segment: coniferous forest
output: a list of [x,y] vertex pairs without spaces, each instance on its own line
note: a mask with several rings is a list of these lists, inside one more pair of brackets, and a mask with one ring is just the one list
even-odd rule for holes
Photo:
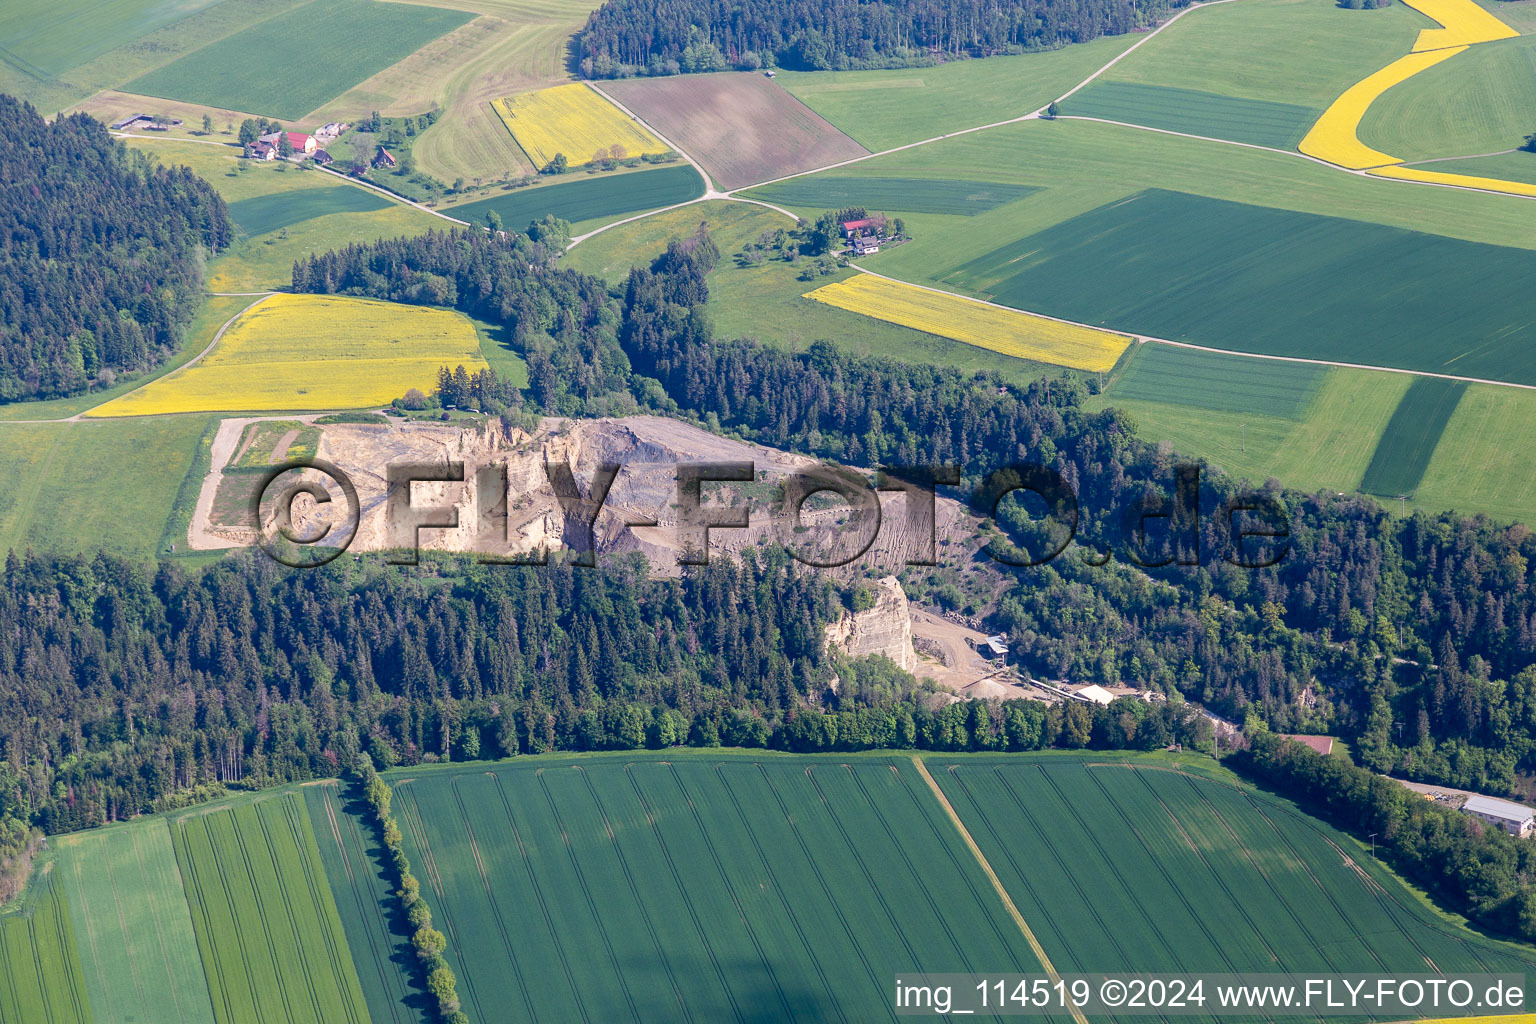
[[592,14],[577,40],[583,73],[598,78],[702,72],[776,64],[799,70],[856,69],[919,65],[945,60],[1049,48],[1130,31],[1179,3],[1137,4],[1127,0],[1027,0],[1009,5],[990,0],[765,0],[685,0],[668,4],[652,0],[610,0]]
[[175,350],[200,301],[205,258],[229,245],[233,231],[224,202],[213,188],[185,167],[160,167],[111,138],[104,125],[83,113],[45,121],[30,105],[0,94],[0,222],[6,227],[0,235],[0,401],[64,396],[111,384],[118,373],[151,369]]

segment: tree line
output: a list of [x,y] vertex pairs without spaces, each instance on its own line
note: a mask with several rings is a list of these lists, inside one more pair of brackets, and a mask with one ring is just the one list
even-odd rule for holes
[[806,70],[842,70],[925,65],[955,59],[1045,49],[1125,32],[1157,20],[1180,3],[1161,0],[1138,4],[1129,0],[874,0],[752,0],[684,0],[663,4],[653,0],[608,0],[592,14],[576,39],[581,71],[589,78],[652,76],[775,66]]
[[462,1010],[456,987],[456,978],[444,956],[447,946],[446,938],[441,931],[434,928],[430,906],[421,894],[420,881],[412,874],[410,862],[402,847],[402,836],[397,818],[391,813],[393,790],[381,777],[367,754],[359,754],[355,764],[349,766],[371,812],[377,835],[387,851],[402,915],[411,929],[411,941],[425,987],[436,1003],[438,1018],[445,1024],[469,1024],[469,1016]]
[[204,262],[231,243],[234,231],[223,200],[212,187],[185,167],[161,167],[111,137],[102,123],[85,114],[61,115],[49,123],[28,104],[0,93],[0,220],[6,227],[0,235],[0,401],[66,396],[113,384],[121,373],[150,370],[175,351],[200,303]]

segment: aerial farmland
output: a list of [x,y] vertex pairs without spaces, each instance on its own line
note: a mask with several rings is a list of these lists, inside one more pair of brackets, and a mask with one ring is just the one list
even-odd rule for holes
[[[1536,0],[806,0],[795,5],[668,0],[14,0],[0,10],[0,1024],[413,1024],[981,1019],[1383,1022],[1532,1019],[1523,991],[1536,966],[1536,273]],[[1363,974],[1398,987],[1373,1002],[1348,985]]]

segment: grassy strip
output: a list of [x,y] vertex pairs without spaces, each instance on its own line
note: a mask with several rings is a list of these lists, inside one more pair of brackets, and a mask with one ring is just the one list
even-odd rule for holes
[[176,555],[175,545],[182,544],[183,553],[192,553],[186,542],[203,480],[211,470],[211,451],[213,442],[222,421],[217,417],[211,417],[199,438],[192,463],[182,481],[156,548],[157,555]]

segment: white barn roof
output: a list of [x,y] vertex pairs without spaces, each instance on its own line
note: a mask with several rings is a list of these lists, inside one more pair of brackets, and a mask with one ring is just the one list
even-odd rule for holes
[[1089,700],[1102,705],[1108,705],[1115,699],[1113,694],[1100,685],[1092,684],[1076,691],[1076,696],[1081,699]]
[[1468,797],[1463,810],[1511,821],[1522,822],[1536,816],[1536,810],[1508,801],[1480,795],[1473,795]]

